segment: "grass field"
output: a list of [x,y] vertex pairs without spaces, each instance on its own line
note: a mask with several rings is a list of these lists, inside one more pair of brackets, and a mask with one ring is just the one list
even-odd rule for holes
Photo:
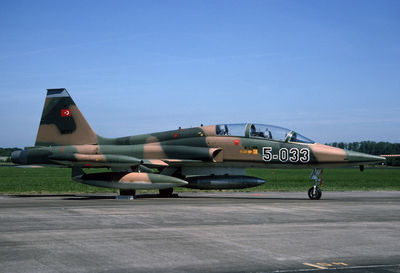
[[[84,185],[71,180],[71,170],[58,168],[24,168],[0,167],[0,194],[35,194],[58,193],[112,193],[118,191],[113,189],[101,188]],[[326,169],[323,176],[324,182],[323,191],[354,191],[359,190],[363,191],[374,190],[400,190],[400,168],[367,168],[363,173],[356,169]],[[248,169],[247,174],[251,176],[256,176],[264,179],[268,182],[256,188],[245,189],[239,191],[307,191],[313,184],[309,177],[311,170],[267,169]],[[197,191],[192,189],[180,188],[174,190],[178,192],[187,191]],[[97,172],[100,170],[87,170],[87,172]]]

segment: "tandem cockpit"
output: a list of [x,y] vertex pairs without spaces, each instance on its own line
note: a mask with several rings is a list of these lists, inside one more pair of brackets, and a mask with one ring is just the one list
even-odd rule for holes
[[240,124],[222,124],[216,125],[216,135],[234,136],[243,137],[255,138],[279,141],[284,142],[290,142],[307,143],[311,144],[315,142],[307,138],[300,134],[299,134],[292,130],[272,125],[249,123],[242,123]]

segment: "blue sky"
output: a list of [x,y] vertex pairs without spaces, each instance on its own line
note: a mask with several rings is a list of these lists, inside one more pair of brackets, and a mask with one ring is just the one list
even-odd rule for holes
[[400,1],[221,1],[2,1],[0,12],[0,147],[32,146],[35,139],[47,88],[66,87],[95,131],[102,136],[113,137],[160,131],[204,124],[251,122],[273,124],[293,129],[318,142],[374,140],[400,142]]

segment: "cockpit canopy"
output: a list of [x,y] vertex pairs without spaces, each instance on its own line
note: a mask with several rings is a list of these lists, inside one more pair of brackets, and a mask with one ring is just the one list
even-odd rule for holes
[[243,123],[241,124],[224,124],[216,125],[216,135],[220,135],[233,136],[255,138],[265,139],[286,142],[290,142],[309,143],[311,144],[315,142],[299,134],[292,130],[276,126],[263,124]]

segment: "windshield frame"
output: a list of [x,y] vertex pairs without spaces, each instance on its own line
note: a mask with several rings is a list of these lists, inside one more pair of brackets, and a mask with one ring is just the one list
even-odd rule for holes
[[250,123],[239,123],[235,124],[220,124],[216,125],[216,136],[229,136],[244,137],[258,139],[262,139],[272,141],[284,142],[297,143],[312,144],[316,142],[294,131],[289,129],[273,125],[266,124]]

